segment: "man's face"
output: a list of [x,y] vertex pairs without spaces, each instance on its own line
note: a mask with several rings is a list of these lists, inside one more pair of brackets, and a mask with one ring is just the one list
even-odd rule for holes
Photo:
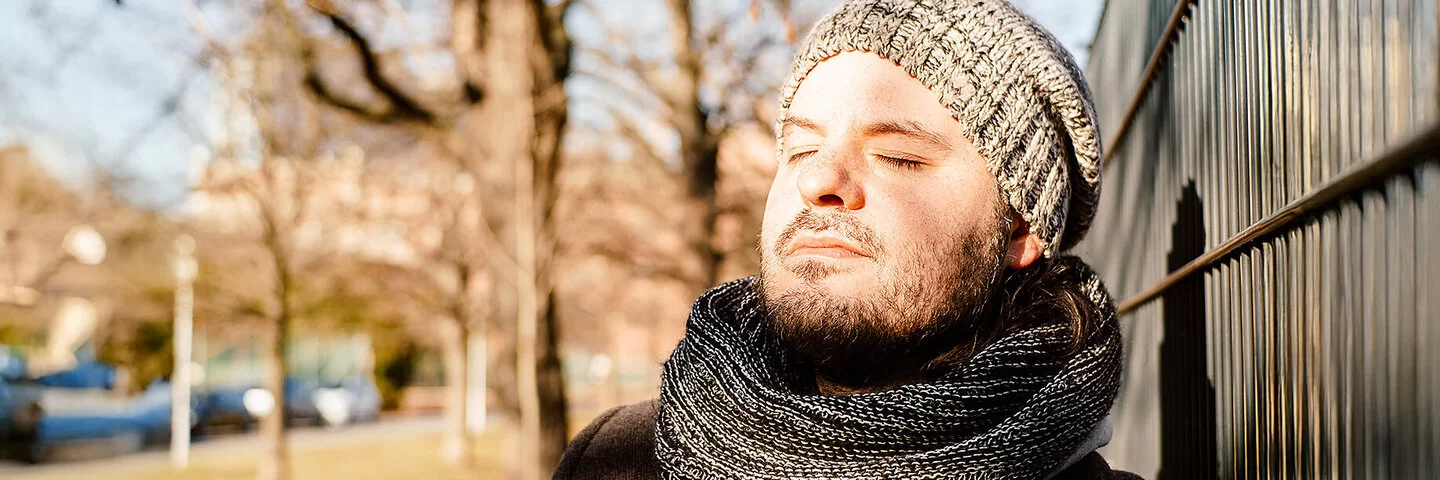
[[996,182],[950,112],[939,104],[935,94],[891,62],[871,53],[846,52],[817,64],[797,90],[782,131],[779,166],[768,197],[761,236],[762,263],[761,290],[774,328],[786,345],[833,375],[858,373],[881,358],[856,351],[877,355],[913,355],[923,339],[944,337],[982,309],[999,269],[1009,227]]

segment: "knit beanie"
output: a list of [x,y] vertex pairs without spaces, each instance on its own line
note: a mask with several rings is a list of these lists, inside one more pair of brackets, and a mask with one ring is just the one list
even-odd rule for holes
[[947,107],[987,163],[1009,205],[1029,223],[1031,231],[1040,238],[1046,258],[1071,248],[1084,237],[1098,204],[1101,153],[1092,97],[1081,72],[1070,55],[1044,28],[1003,0],[848,0],[820,20],[802,43],[781,93],[777,127],[782,124],[799,85],[818,63],[846,51],[870,52],[893,62],[934,92],[941,105]]

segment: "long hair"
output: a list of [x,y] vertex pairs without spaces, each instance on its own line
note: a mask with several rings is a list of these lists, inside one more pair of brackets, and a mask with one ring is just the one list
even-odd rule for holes
[[1068,356],[1075,353],[1100,325],[1106,310],[1090,300],[1083,286],[1090,274],[1089,269],[1078,257],[1065,255],[1052,258],[1043,258],[1022,269],[1004,271],[983,315],[979,315],[961,344],[925,365],[921,373],[927,378],[935,378],[958,368],[988,345],[1013,332],[1053,322],[1064,322],[1070,337],[1067,350],[1057,353]]

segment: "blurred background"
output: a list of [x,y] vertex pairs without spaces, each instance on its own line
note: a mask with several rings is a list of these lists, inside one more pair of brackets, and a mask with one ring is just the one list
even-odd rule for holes
[[[655,398],[662,363],[680,337],[690,303],[708,286],[757,272],[755,243],[773,168],[775,99],[797,41],[836,0],[7,0],[0,10],[0,478],[547,478],[571,434],[612,406]],[[1086,68],[1104,137],[1105,186],[1094,227],[1075,252],[1096,267],[1117,300],[1126,342],[1123,387],[1112,414],[1115,438],[1101,451],[1113,466],[1153,478],[1435,478],[1440,475],[1440,380],[1439,329],[1440,231],[1440,18],[1437,0],[1292,0],[1257,2],[1186,0],[1019,0],[1012,2],[1055,33]]]
[[[65,0],[0,1],[0,415],[0,478],[546,478],[569,436],[606,408],[656,397],[661,364],[679,339],[691,301],[711,285],[757,272],[756,236],[772,171],[775,98],[797,41],[835,0],[306,0]],[[1053,30],[1083,63],[1103,6],[1101,0],[1016,2]]]

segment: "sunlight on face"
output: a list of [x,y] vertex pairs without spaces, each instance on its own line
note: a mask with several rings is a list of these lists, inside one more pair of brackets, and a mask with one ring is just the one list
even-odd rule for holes
[[949,110],[941,106],[935,94],[895,64],[872,53],[846,52],[819,63],[799,87],[782,128],[779,166],[767,200],[761,238],[763,286],[767,302],[804,301],[816,318],[778,320],[803,323],[805,328],[838,328],[863,320],[836,318],[826,312],[872,310],[876,317],[864,321],[901,337],[925,329],[947,310],[979,308],[955,302],[983,303],[983,293],[970,291],[987,286],[996,273],[1004,236],[997,183]]

